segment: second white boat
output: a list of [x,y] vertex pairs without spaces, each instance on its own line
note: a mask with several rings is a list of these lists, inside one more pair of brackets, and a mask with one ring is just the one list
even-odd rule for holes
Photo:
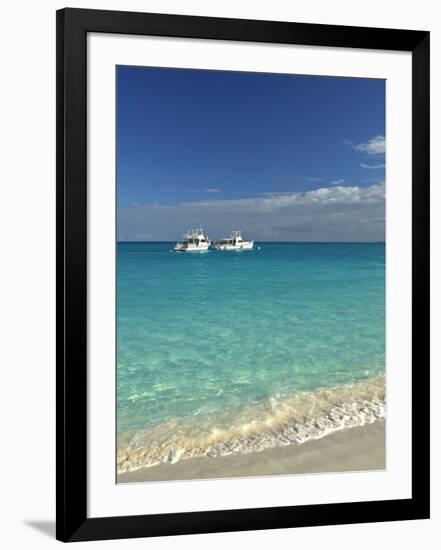
[[213,244],[214,248],[218,250],[248,250],[252,249],[254,245],[254,241],[249,241],[244,239],[241,231],[232,231],[230,238],[217,241]]

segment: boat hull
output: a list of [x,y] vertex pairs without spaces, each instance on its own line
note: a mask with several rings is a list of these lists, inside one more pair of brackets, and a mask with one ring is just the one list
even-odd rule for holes
[[215,249],[220,250],[230,251],[234,251],[249,250],[253,249],[254,243],[254,241],[248,241],[246,242],[240,242],[242,243],[236,245],[230,244],[216,244],[214,245]]
[[179,252],[206,252],[210,249],[208,243],[207,245],[203,244],[205,245],[195,246],[189,246],[185,245],[181,246],[176,245],[174,248],[174,251]]

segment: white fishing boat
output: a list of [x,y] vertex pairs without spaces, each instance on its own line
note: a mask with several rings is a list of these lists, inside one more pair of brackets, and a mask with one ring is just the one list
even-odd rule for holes
[[254,241],[249,241],[244,239],[241,231],[232,231],[230,238],[220,240],[213,243],[214,248],[218,250],[248,250],[252,249],[254,245]]
[[184,236],[184,240],[180,242],[177,242],[174,248],[175,251],[184,252],[201,252],[208,251],[211,243],[208,238],[205,234],[202,228],[197,229],[192,229],[188,230]]

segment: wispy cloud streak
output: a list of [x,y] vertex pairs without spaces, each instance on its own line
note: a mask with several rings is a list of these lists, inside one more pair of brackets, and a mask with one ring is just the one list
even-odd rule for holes
[[381,135],[374,136],[365,143],[353,144],[355,143],[348,141],[344,141],[349,145],[355,150],[364,153],[369,156],[375,156],[384,155],[386,150],[386,144],[385,137]]
[[211,188],[203,189],[192,188],[184,190],[189,193],[203,193],[214,194],[221,193],[222,190],[218,188]]
[[362,163],[360,165],[362,168],[374,170],[380,169],[384,169],[385,168],[385,164],[377,164],[373,165]]

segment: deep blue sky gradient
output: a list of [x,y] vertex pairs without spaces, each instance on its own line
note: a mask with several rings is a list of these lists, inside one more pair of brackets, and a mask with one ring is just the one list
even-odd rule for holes
[[344,185],[370,186],[373,182],[384,179],[384,168],[368,169],[360,167],[362,163],[377,164],[385,159],[370,158],[350,145],[365,143],[374,136],[385,135],[385,81],[362,79],[150,68],[117,67],[117,173],[118,207],[124,208],[146,203],[174,204],[187,201],[237,199],[261,196],[266,193],[298,192],[333,186],[332,181],[344,180]]

